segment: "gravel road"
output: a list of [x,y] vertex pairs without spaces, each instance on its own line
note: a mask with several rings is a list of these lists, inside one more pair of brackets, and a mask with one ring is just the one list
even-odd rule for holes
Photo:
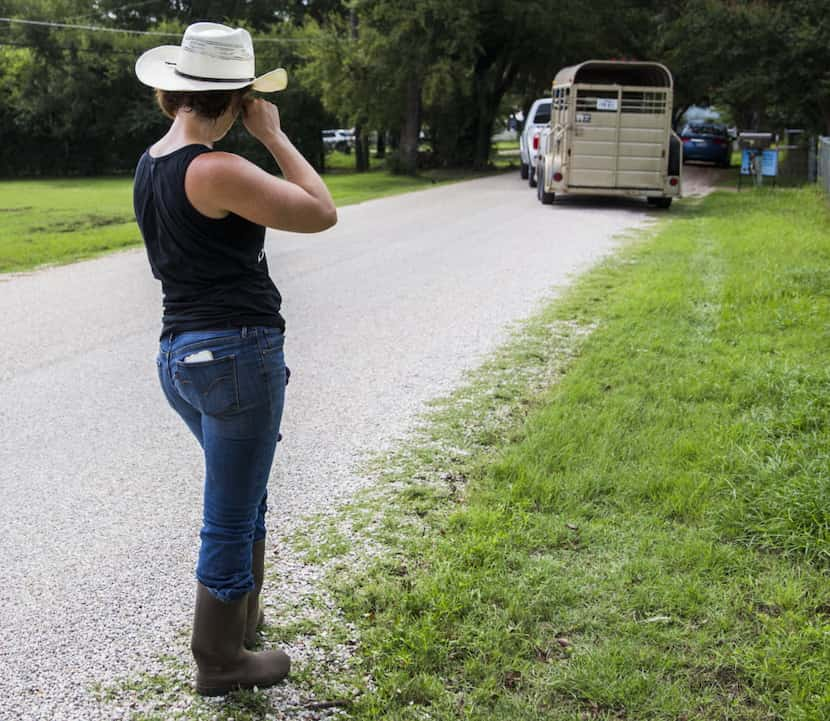
[[[173,636],[188,629],[194,590],[193,574],[200,514],[202,464],[197,444],[165,402],[157,385],[154,362],[160,319],[160,289],[151,276],[142,248],[72,265],[0,278],[4,352],[0,361],[0,471],[3,580],[0,599],[0,719],[110,719],[113,713],[97,704],[89,688],[147,667]],[[329,507],[362,484],[353,467],[362,454],[380,450],[405,434],[426,400],[449,391],[504,338],[511,322],[524,318],[574,274],[614,247],[614,235],[648,221],[643,203],[578,201],[542,207],[516,173],[457,184],[343,208],[337,228],[315,237],[271,232],[266,243],[270,267],[283,296],[288,328],[285,357],[292,371],[281,443],[270,485],[272,531],[296,527],[304,513]]]

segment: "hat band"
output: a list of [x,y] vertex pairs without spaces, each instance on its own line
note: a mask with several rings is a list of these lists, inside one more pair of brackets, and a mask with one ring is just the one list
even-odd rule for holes
[[248,82],[250,83],[254,81],[256,77],[240,78],[223,78],[221,79],[205,77],[188,74],[181,71],[174,67],[174,72],[178,75],[182,76],[186,78],[205,82],[226,83]]

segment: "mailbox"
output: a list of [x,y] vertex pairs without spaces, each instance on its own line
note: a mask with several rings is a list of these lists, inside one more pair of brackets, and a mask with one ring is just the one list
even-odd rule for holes
[[762,150],[771,147],[773,140],[773,134],[768,132],[740,132],[738,138],[740,148],[749,148]]
[[769,148],[773,142],[773,134],[769,132],[741,132],[738,137],[738,143],[741,150],[741,165],[738,186],[740,190],[742,176],[751,176],[756,186],[762,185],[764,177],[776,178],[778,171],[778,150]]

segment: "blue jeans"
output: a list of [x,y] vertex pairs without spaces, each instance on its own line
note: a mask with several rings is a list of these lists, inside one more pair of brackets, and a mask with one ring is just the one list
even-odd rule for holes
[[[277,443],[285,395],[286,371],[283,352],[283,334],[279,329],[258,326],[212,331],[189,331],[166,336],[161,340],[157,363],[160,383],[168,402],[186,423],[205,451],[205,476],[201,543],[196,572],[197,579],[217,598],[226,602],[239,599],[255,587],[251,567],[253,543],[265,537],[267,484]],[[185,362],[185,358],[205,350],[210,350],[214,358]]]

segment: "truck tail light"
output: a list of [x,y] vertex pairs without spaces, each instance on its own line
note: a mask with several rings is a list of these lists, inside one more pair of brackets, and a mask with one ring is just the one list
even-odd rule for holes
[[540,137],[537,133],[533,138],[533,148],[534,150],[538,150]]
[[726,139],[720,138],[714,138],[714,143],[719,146],[725,146],[727,143]]
[[679,181],[677,177],[674,177],[670,178],[669,183],[673,187],[678,185]]
[[682,136],[681,138],[682,142],[686,143],[691,141],[691,137],[686,136]]

